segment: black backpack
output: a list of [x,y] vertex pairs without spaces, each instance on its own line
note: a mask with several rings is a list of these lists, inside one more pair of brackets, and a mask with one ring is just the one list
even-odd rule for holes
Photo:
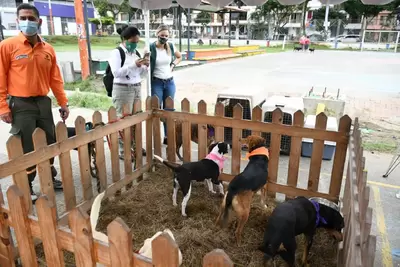
[[[112,97],[113,83],[114,77],[111,71],[110,65],[108,63],[105,73],[103,77],[103,83],[106,89],[108,97]],[[119,50],[121,58],[121,67],[124,65],[126,57],[125,51],[120,47],[117,47],[118,51]],[[136,54],[140,59],[141,57],[140,53],[136,50]]]

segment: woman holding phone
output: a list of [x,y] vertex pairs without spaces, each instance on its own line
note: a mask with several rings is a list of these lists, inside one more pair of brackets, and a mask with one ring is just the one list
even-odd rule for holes
[[[149,58],[141,58],[139,53],[136,51],[140,36],[140,31],[135,27],[126,25],[116,31],[121,36],[121,44],[111,52],[111,56],[109,60],[109,66],[114,77],[112,91],[112,101],[117,112],[117,116],[122,117],[123,115],[123,106],[127,104],[132,111],[134,100],[137,99],[141,99],[141,75],[145,74],[149,65]],[[121,160],[124,154],[122,139],[119,143],[120,147],[119,151]]]
[[[182,60],[181,53],[177,51],[173,43],[168,42],[170,32],[167,25],[161,25],[157,28],[156,32],[158,40],[150,45],[151,86],[151,94],[157,96],[159,100],[160,107],[165,108],[165,100],[169,97],[174,98],[176,90],[175,84],[172,73],[175,66],[179,64]],[[163,143],[167,145],[167,134],[166,123],[164,123],[164,139]]]

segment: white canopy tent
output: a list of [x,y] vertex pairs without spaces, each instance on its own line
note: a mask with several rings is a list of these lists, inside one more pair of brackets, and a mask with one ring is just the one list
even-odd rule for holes
[[[151,10],[168,9],[172,4],[172,0],[129,0],[129,4],[134,8],[142,9],[144,14],[145,34],[145,42],[147,48],[150,44],[149,23],[149,11]],[[179,5],[184,8],[195,8],[202,4],[202,3],[206,3],[218,7],[223,7],[228,5],[234,1],[232,0],[175,0]],[[329,9],[329,5],[333,5],[342,3],[347,0],[320,0],[321,3],[327,6],[326,12],[325,23],[327,23]],[[369,5],[383,5],[391,2],[394,0],[361,0],[364,4]],[[256,6],[264,4],[268,0],[242,0],[242,2],[248,6]],[[295,5],[303,3],[306,0],[278,0],[281,4],[286,5]],[[123,0],[107,0],[111,3],[116,4],[121,4]],[[150,96],[150,76],[148,79],[148,93]]]

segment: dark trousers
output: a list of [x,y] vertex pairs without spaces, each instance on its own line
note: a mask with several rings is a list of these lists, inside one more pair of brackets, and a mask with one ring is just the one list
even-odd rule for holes
[[[52,112],[52,105],[51,100],[48,96],[28,97],[15,97],[11,96],[9,104],[12,114],[13,121],[12,122],[12,127],[10,133],[21,138],[24,153],[28,153],[34,150],[33,138],[33,134],[36,128],[40,128],[46,133],[47,144],[52,144],[56,142],[55,131],[55,127]],[[28,175],[29,184],[32,189],[32,183],[36,176],[36,166],[31,166],[26,170]],[[54,159],[53,157],[50,161],[52,168],[53,179],[56,174],[56,169],[53,167]]]

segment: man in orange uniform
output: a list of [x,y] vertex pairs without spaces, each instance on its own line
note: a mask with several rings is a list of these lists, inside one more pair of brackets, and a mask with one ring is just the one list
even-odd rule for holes
[[[68,103],[64,90],[63,82],[59,68],[57,64],[54,48],[49,44],[43,41],[38,34],[38,30],[41,25],[42,21],[39,16],[38,10],[30,4],[24,3],[17,8],[18,24],[21,31],[19,35],[15,37],[8,38],[0,43],[0,119],[5,122],[11,124],[11,134],[21,137],[24,154],[33,151],[34,147],[32,137],[34,130],[38,127],[45,131],[48,144],[52,144],[56,141],[55,136],[55,127],[53,119],[51,99],[47,96],[50,87],[51,88],[61,108],[60,112],[62,119],[66,119],[69,114]],[[33,202],[37,198],[32,189],[32,183],[36,176],[36,166],[31,166],[27,171],[31,191],[31,195]],[[50,160],[52,171],[54,189],[62,189],[62,185],[61,181],[55,179],[57,172],[53,165],[54,159]]]

